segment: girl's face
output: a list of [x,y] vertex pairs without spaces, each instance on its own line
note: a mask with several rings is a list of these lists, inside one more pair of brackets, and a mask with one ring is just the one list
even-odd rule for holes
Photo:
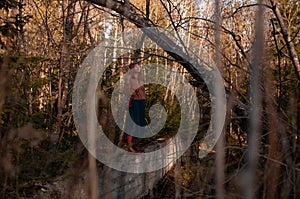
[[141,71],[141,69],[139,65],[137,63],[134,68],[134,70],[136,73],[140,73]]

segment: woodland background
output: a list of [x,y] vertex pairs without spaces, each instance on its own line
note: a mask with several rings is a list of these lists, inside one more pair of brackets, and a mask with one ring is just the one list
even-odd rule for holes
[[[154,63],[165,64],[186,75],[197,91],[201,108],[201,125],[197,136],[186,157],[180,160],[161,182],[158,186],[159,192],[156,198],[300,198],[300,192],[300,89],[300,65],[299,61],[300,47],[300,6],[298,0],[272,0],[258,1],[234,0],[230,1],[190,0],[173,1],[169,0],[88,0],[84,1],[72,0],[1,0],[0,5],[0,137],[0,197],[5,198],[33,197],[36,190],[40,188],[36,184],[53,180],[59,176],[64,176],[70,169],[87,170],[92,161],[80,140],[72,119],[72,89],[76,74],[82,62],[87,55],[97,44],[115,36],[133,27],[148,27],[152,26],[171,29],[176,32],[186,34],[209,52],[214,59],[223,75],[227,96],[227,115],[223,135],[214,150],[205,158],[198,160],[199,142],[207,129],[210,117],[210,105],[209,94],[201,78],[191,72],[191,66],[180,61],[180,58],[165,52],[158,46],[150,51],[143,49],[143,38],[138,44],[140,50],[124,57],[111,64],[104,76],[99,95],[99,121],[104,128],[110,129],[112,139],[118,138],[120,147],[125,147],[124,134],[120,133],[112,120],[109,110],[109,100],[114,84],[127,69],[126,68],[133,59],[141,64]],[[171,137],[176,131],[180,117],[177,100],[163,88],[147,85],[147,108],[154,102],[164,101],[169,118],[164,130],[156,137],[140,141],[141,146],[149,144],[159,137]]]

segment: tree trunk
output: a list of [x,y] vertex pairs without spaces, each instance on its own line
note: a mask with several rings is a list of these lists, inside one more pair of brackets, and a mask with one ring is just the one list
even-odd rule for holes
[[[67,97],[69,88],[70,68],[70,48],[73,36],[73,29],[74,23],[73,21],[75,9],[75,5],[76,1],[74,0],[68,0],[66,9],[65,4],[64,0],[62,3],[63,17],[63,38],[60,59],[60,68],[59,72],[58,91],[57,115],[57,122],[56,131],[60,133],[60,127],[62,123],[63,118],[63,111],[66,105]],[[66,12],[66,16],[64,13],[64,9],[68,10]]]
[[7,85],[7,80],[9,80],[8,65],[9,57],[8,55],[4,55],[4,57],[1,63],[0,68],[0,113],[2,113],[2,109],[5,101],[5,98],[8,86]]
[[265,95],[266,108],[267,120],[269,129],[268,138],[268,153],[267,157],[268,157],[265,168],[265,172],[264,179],[265,183],[264,194],[264,198],[270,198],[275,199],[280,197],[279,191],[280,177],[280,171],[281,167],[278,163],[273,160],[281,162],[279,147],[279,125],[278,117],[276,111],[276,106],[273,101],[272,97],[274,93],[271,84],[272,75],[270,73],[267,68],[268,75],[266,73],[266,79],[265,88],[267,95]]

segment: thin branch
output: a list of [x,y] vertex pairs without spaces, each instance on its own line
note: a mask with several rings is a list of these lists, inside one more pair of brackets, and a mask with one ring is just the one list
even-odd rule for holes
[[262,2],[262,4],[256,3],[255,4],[251,4],[245,5],[239,7],[233,12],[232,16],[236,14],[240,11],[245,8],[255,7],[261,5],[263,6],[271,9],[272,7],[271,6],[267,4],[263,4]]

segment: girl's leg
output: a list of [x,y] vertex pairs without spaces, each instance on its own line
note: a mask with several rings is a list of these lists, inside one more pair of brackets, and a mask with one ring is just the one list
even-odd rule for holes
[[132,136],[128,135],[127,136],[127,143],[132,143]]
[[133,142],[132,141],[133,137],[129,135],[127,135],[128,150],[130,152],[136,153],[140,152],[136,150],[133,146]]

